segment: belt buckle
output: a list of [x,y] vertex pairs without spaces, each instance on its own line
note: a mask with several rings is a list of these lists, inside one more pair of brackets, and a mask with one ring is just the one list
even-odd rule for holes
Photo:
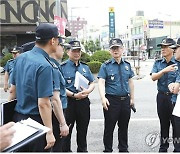
[[127,98],[124,96],[119,99],[122,101],[126,99]]
[[169,92],[164,93],[168,96],[169,94],[170,96],[170,92]]

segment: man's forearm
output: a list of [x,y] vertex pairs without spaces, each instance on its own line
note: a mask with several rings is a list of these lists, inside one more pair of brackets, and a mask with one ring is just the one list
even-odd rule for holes
[[58,120],[58,123],[59,121],[60,125],[62,125],[66,124],[65,118],[63,112],[62,103],[59,96],[59,93],[56,93],[55,95],[55,91],[52,98],[53,110],[55,115]]
[[38,98],[38,104],[40,115],[42,119],[43,123],[46,127],[50,128],[52,132],[52,109],[49,98]]
[[155,81],[161,78],[164,74],[163,70],[159,71],[161,72],[156,73],[152,73],[151,77],[153,81]]

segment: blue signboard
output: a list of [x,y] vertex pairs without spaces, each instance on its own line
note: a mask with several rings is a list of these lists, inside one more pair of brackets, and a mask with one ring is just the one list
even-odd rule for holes
[[109,37],[110,39],[115,38],[115,17],[114,8],[110,8],[109,15]]
[[162,29],[164,26],[163,21],[157,20],[150,20],[148,21],[149,23],[149,28]]

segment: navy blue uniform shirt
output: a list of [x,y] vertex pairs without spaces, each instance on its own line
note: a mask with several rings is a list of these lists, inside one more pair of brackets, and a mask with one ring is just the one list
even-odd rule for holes
[[78,66],[76,66],[74,62],[69,59],[61,64],[62,70],[63,75],[66,82],[66,88],[71,91],[75,93],[77,93],[78,92],[74,86],[75,79],[75,75],[76,71],[77,71],[82,74],[85,78],[89,80],[90,83],[94,81],[94,78],[87,64],[83,63],[84,62],[79,62]]
[[114,58],[111,59],[102,64],[100,70],[98,74],[98,78],[106,79],[105,80],[105,93],[108,94],[120,96],[125,96],[130,93],[129,82],[128,82],[130,78],[132,78],[134,75],[134,73],[131,67],[130,63],[122,59],[119,65]]
[[[158,78],[157,86],[157,90],[163,92],[170,92],[168,88],[168,85],[171,83],[176,82],[176,79],[179,73],[177,72],[179,72],[177,69],[176,71],[165,73],[159,80]],[[179,67],[178,61],[174,59],[176,58],[173,56],[168,64],[165,59],[165,58],[160,59],[155,61],[155,62],[152,69],[151,73],[157,73],[168,66],[173,64],[177,64]],[[172,102],[176,102],[176,99],[177,95],[173,94],[171,100]]]
[[46,58],[49,58],[48,54],[43,50],[35,46],[32,50],[22,54],[18,57],[16,59],[13,71],[12,82],[12,84],[16,86],[16,89],[17,103],[14,110],[22,114],[30,114],[34,115],[35,114],[39,114],[38,103],[38,98],[51,97],[53,94],[53,76],[52,74],[53,70],[52,65],[48,62]]
[[62,104],[63,109],[67,108],[67,102],[66,87],[65,80],[62,74],[61,66],[55,59],[51,58],[50,60],[56,64],[58,68],[59,69],[55,69],[53,72],[54,86],[54,90],[56,90],[60,91],[60,97]]

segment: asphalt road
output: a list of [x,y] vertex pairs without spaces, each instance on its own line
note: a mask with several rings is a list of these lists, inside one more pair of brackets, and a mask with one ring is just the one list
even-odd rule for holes
[[[131,119],[129,125],[129,152],[158,152],[159,142],[159,121],[157,116],[156,105],[156,92],[157,94],[156,86],[156,82],[153,82],[150,78],[149,73],[152,67],[153,61],[146,61],[141,63],[140,76],[136,76],[134,80],[135,88],[135,103],[137,111],[136,113],[131,112]],[[103,144],[103,140],[104,122],[102,109],[101,102],[98,90],[97,83],[96,84],[95,90],[91,93],[89,97],[91,101],[91,118],[89,126],[87,139],[88,141],[88,152],[102,152],[104,149]],[[76,131],[74,126],[72,138],[72,151],[76,153]],[[114,152],[118,152],[117,128],[116,126],[114,133],[114,142],[113,146]],[[2,88],[0,88],[0,92],[1,96],[0,102],[6,99],[9,94],[4,92]],[[172,143],[170,143],[169,152],[173,152]],[[133,66],[133,61],[132,64]]]

